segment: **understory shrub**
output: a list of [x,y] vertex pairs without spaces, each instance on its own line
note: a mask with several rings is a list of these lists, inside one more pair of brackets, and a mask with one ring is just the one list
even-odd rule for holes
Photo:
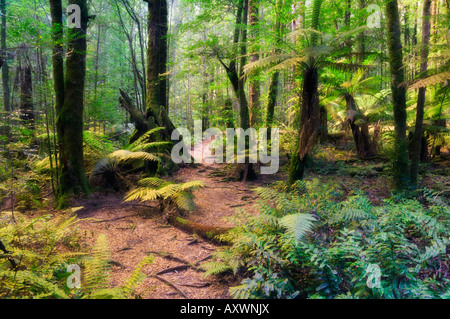
[[220,273],[231,270],[244,276],[241,285],[231,288],[231,295],[236,298],[442,298],[449,298],[450,262],[448,253],[449,241],[449,206],[438,195],[425,189],[414,199],[398,196],[385,200],[382,206],[374,207],[366,196],[359,194],[340,200],[342,193],[330,185],[314,180],[310,182],[297,182],[289,193],[279,188],[262,188],[257,190],[261,198],[258,206],[260,214],[256,216],[241,210],[235,217],[237,228],[225,235],[233,245],[216,253],[213,260],[203,265],[207,275]]

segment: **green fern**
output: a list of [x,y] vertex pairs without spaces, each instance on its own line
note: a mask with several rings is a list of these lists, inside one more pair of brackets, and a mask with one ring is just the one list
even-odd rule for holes
[[179,184],[152,177],[153,178],[146,178],[139,181],[140,187],[129,192],[125,197],[125,201],[148,201],[159,200],[163,203],[169,204],[173,204],[180,209],[190,211],[194,210],[196,206],[194,202],[194,198],[192,192],[205,186],[202,181],[193,181]]
[[97,239],[95,244],[92,250],[91,256],[85,263],[84,275],[83,282],[84,290],[88,297],[90,298],[94,297],[94,293],[99,293],[97,292],[108,288],[109,282],[109,273],[110,267],[108,263],[110,259],[110,254],[108,241],[106,235],[100,234]]
[[296,241],[301,241],[307,234],[313,230],[314,226],[315,219],[312,215],[308,214],[295,214],[293,215],[289,215],[285,216],[280,219],[280,224],[287,229],[288,234],[290,234],[294,237]]

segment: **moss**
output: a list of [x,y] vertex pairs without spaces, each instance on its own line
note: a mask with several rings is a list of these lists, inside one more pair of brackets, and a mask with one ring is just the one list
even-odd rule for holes
[[195,234],[204,239],[215,242],[223,242],[217,237],[226,233],[233,228],[229,227],[220,227],[200,224],[189,221],[180,217],[175,217],[169,221],[172,225],[182,230],[192,234]]

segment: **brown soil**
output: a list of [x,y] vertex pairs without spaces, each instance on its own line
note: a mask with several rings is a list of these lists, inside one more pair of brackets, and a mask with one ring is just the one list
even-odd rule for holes
[[[85,207],[77,213],[80,220],[79,226],[86,236],[86,243],[91,247],[100,233],[104,233],[108,237],[112,258],[112,286],[120,285],[126,281],[143,258],[151,254],[155,257],[154,262],[144,267],[142,272],[148,276],[136,290],[137,297],[147,299],[173,299],[178,298],[201,299],[229,299],[228,287],[239,284],[239,279],[232,276],[220,277],[205,277],[203,272],[198,267],[209,259],[212,253],[217,249],[217,245],[200,237],[163,223],[156,203],[145,203],[146,207],[140,206],[135,203],[123,203],[123,199],[115,193],[97,193],[75,206]],[[234,223],[226,218],[234,216],[236,209],[243,208],[250,210],[257,198],[252,188],[268,185],[270,177],[263,177],[253,182],[243,182],[226,180],[219,176],[223,166],[212,165],[205,163],[180,169],[172,178],[183,182],[197,180],[203,181],[205,187],[195,192],[195,202],[198,208],[193,212],[183,217],[191,222],[213,227],[232,227]],[[192,156],[199,156],[194,148]]]

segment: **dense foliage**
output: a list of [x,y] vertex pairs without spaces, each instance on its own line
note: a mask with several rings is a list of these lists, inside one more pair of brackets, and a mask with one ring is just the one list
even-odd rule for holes
[[449,240],[449,206],[436,194],[427,190],[418,191],[420,199],[397,196],[384,201],[383,205],[376,207],[362,194],[356,194],[342,201],[339,190],[316,181],[298,183],[290,193],[268,188],[259,190],[262,201],[259,205],[260,215],[252,216],[242,211],[237,218],[239,226],[225,237],[232,242],[232,246],[216,254],[216,260],[204,265],[210,274],[231,270],[246,277],[240,286],[231,288],[231,294],[237,298],[396,298],[449,298],[449,268],[448,250]]

